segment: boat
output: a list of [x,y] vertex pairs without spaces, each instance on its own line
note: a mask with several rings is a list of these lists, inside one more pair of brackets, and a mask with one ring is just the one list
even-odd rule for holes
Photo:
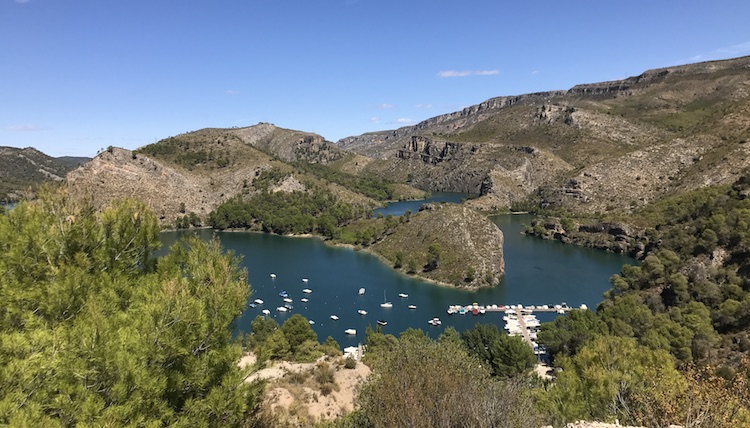
[[287,303],[290,303],[294,300],[288,297],[284,297],[286,298],[283,298],[283,301]]
[[364,295],[365,293],[365,288],[360,288],[358,294],[360,295]]
[[271,273],[270,276],[273,280],[274,279],[276,278],[276,274],[275,273]]
[[408,309],[417,309],[417,306],[412,304],[410,305],[408,305]]
[[307,294],[312,293],[312,290],[308,288],[306,288],[302,290],[302,292]]
[[399,293],[399,297],[402,298],[408,298],[409,295],[405,293]]
[[279,306],[281,307],[277,307],[276,310],[279,312],[287,312],[288,310],[289,309],[283,306]]
[[289,310],[293,309],[293,306],[291,304],[287,303],[282,306],[286,308]]
[[340,318],[336,315],[332,315],[329,317],[333,320],[337,320]]
[[284,290],[279,293],[279,296],[284,297],[288,297],[288,292],[285,290]]
[[308,282],[308,278],[302,278],[302,280],[305,284],[306,283]]
[[312,320],[308,320],[308,322],[310,325],[314,325],[315,323],[316,322]]
[[300,301],[304,303],[306,303],[310,300],[306,298],[301,298]]
[[263,300],[259,299],[255,299],[254,302],[255,303],[258,305],[262,305],[264,302]]
[[264,309],[263,308],[262,313],[267,316],[268,315],[270,315],[270,310],[266,309]]
[[458,311],[459,314],[461,315],[465,315],[467,311],[465,307],[460,307]]
[[388,324],[387,321],[383,320],[377,320],[377,324],[381,326],[384,326]]
[[363,309],[357,310],[358,314],[365,316],[363,315],[367,315],[367,311]]
[[428,321],[428,323],[434,326],[437,326],[442,324],[441,320],[437,317],[434,318]]
[[257,304],[253,302],[254,303],[251,303],[248,305],[249,307],[254,308],[258,306]]
[[384,292],[384,302],[380,304],[381,307],[386,308],[390,308],[393,306],[391,302],[387,301],[386,296],[385,290]]
[[356,329],[349,328],[351,329],[347,329],[343,332],[348,335],[356,335]]
[[477,308],[473,308],[471,311],[472,315],[478,315],[479,311]]

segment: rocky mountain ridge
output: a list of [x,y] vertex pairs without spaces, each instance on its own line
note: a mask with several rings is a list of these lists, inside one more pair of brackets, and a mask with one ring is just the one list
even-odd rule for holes
[[15,201],[27,196],[30,190],[45,182],[62,182],[67,172],[90,159],[81,157],[67,157],[57,158],[51,157],[31,147],[24,148],[4,147],[0,146],[0,201]]
[[578,85],[566,91],[553,91],[494,98],[456,112],[431,118],[413,126],[341,139],[337,145],[360,154],[389,160],[390,165],[379,164],[376,172],[410,180],[419,187],[431,190],[458,190],[479,192],[482,197],[472,203],[479,208],[489,210],[506,209],[530,198],[540,205],[589,214],[630,210],[665,196],[708,185],[732,182],[750,163],[747,141],[750,136],[750,56],[734,59],[655,69],[624,80]]

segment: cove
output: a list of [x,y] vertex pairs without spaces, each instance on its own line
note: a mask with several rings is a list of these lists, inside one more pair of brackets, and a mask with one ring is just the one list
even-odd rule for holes
[[[243,258],[242,264],[248,271],[252,294],[250,301],[261,299],[264,303],[254,308],[248,307],[235,323],[235,331],[250,331],[250,322],[266,308],[280,325],[292,314],[298,313],[315,322],[313,327],[321,341],[330,335],[343,347],[355,345],[364,341],[366,326],[375,326],[378,319],[388,321],[383,332],[397,334],[411,327],[422,329],[434,338],[449,325],[462,332],[478,323],[494,323],[500,328],[504,326],[501,313],[488,313],[482,316],[462,315],[447,315],[446,308],[453,304],[517,304],[532,305],[567,303],[572,306],[587,305],[593,309],[602,299],[602,293],[608,289],[610,276],[619,272],[624,263],[638,263],[628,257],[521,235],[523,224],[529,224],[533,217],[526,215],[501,215],[490,218],[504,231],[506,275],[502,283],[493,288],[469,291],[439,286],[397,273],[377,258],[365,252],[328,245],[316,238],[298,238],[247,232],[218,232],[210,230],[165,232],[161,236],[163,245],[168,246],[185,233],[196,233],[206,241],[216,234],[224,248]],[[279,294],[286,290],[292,300],[293,310],[283,313],[275,310],[284,303]],[[426,322],[434,317],[440,317],[443,326],[433,327]],[[390,309],[379,307],[385,298],[394,304]],[[553,314],[539,314],[540,321],[552,320]],[[356,336],[345,335],[345,329],[357,329]],[[303,294],[304,287],[313,290],[310,294]],[[367,310],[367,315],[357,314],[359,309]],[[365,288],[365,295],[358,295],[359,288]],[[409,298],[400,298],[399,293],[407,293]],[[331,320],[330,315],[338,315],[338,321]],[[304,297],[310,299],[306,304],[299,300]],[[416,305],[418,309],[408,309],[408,305]]]

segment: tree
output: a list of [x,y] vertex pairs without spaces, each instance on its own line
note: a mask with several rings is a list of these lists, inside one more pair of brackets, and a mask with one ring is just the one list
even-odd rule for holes
[[440,261],[441,251],[441,247],[439,243],[434,243],[429,246],[427,256],[427,263],[425,266],[425,271],[430,271],[434,270],[438,268]]
[[360,408],[355,417],[358,421],[357,426],[374,427],[399,427],[403,426],[426,427],[455,426],[480,427],[535,427],[540,425],[534,410],[528,388],[521,383],[513,381],[504,382],[491,378],[487,369],[467,354],[461,345],[450,341],[434,341],[424,336],[409,333],[389,352],[379,355],[379,363],[374,369],[374,373],[365,384],[358,398]]
[[595,313],[589,310],[580,310],[576,309],[568,312],[566,315],[556,317],[553,322],[542,324],[538,337],[540,343],[544,344],[553,359],[559,354],[570,355],[575,355],[582,346],[588,341],[602,334],[607,334],[607,326],[599,319]]
[[535,365],[537,360],[534,353],[521,337],[514,337],[501,333],[495,324],[478,324],[473,328],[464,332],[461,337],[469,355],[473,356],[489,366],[492,375],[507,378],[527,373]]
[[289,345],[290,351],[292,354],[296,353],[299,346],[306,341],[313,341],[317,343],[317,336],[306,318],[300,314],[294,314],[284,322],[281,328]]
[[232,339],[230,325],[244,309],[249,290],[246,272],[240,268],[238,259],[224,255],[218,242],[205,243],[194,237],[178,242],[167,256],[156,260],[151,257],[158,244],[158,227],[155,216],[139,202],[121,201],[99,212],[86,202],[72,202],[62,193],[42,193],[39,200],[23,203],[0,219],[0,342],[0,424],[41,426],[100,425],[135,425],[172,426],[217,425],[242,426],[253,414],[260,390],[242,381],[248,374],[236,366],[242,350]]

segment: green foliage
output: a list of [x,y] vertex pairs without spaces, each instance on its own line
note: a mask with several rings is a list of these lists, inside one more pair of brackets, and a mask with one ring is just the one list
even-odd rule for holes
[[557,425],[578,420],[591,420],[612,422],[616,419],[631,426],[635,419],[631,411],[637,401],[649,397],[654,400],[671,391],[684,387],[684,379],[676,370],[671,356],[666,351],[654,351],[636,344],[634,339],[606,336],[599,336],[587,344],[573,357],[562,356],[557,360],[561,369],[555,382],[544,393],[539,395],[539,405],[548,415],[553,423]]
[[209,214],[209,225],[215,229],[238,228],[248,228],[281,234],[290,234],[317,233],[330,238],[336,236],[339,226],[364,214],[364,209],[338,200],[329,191],[319,190],[307,192],[285,192],[261,193],[247,200],[237,197],[225,202]]
[[170,161],[187,169],[192,171],[197,166],[202,165],[210,169],[224,168],[231,164],[228,151],[220,149],[215,149],[209,146],[207,151],[205,142],[195,142],[182,139],[175,137],[170,137],[156,143],[147,145],[138,149],[133,153],[142,154]]
[[312,341],[317,344],[317,336],[316,334],[305,317],[299,314],[294,314],[284,322],[281,328],[287,341],[288,341],[291,353],[296,354],[302,344],[308,341]]
[[237,259],[223,254],[218,242],[205,243],[194,237],[177,243],[169,254],[155,262],[151,255],[159,245],[157,219],[141,204],[126,200],[98,213],[89,206],[73,204],[59,194],[50,194],[33,203],[23,203],[0,219],[0,346],[0,424],[45,426],[96,425],[206,426],[220,424],[242,426],[254,412],[258,390],[242,381],[246,374],[236,366],[242,349],[231,341],[230,325],[244,308],[249,291],[246,276]]
[[468,355],[461,344],[450,340],[435,341],[411,331],[395,343],[389,352],[380,354],[379,361],[374,368],[374,372],[362,389],[358,399],[360,409],[356,416],[360,427],[443,426],[502,427],[533,427],[541,425],[535,414],[528,388],[520,381],[501,381],[490,377],[489,372]]
[[377,200],[392,200],[394,196],[395,187],[394,183],[384,179],[376,177],[365,177],[346,173],[318,163],[308,163],[298,162],[293,164],[300,171],[311,174],[330,182],[336,183],[351,190]]
[[544,344],[553,360],[559,355],[566,355],[570,356],[575,355],[582,346],[590,340],[600,335],[607,333],[607,326],[591,310],[581,310],[577,309],[569,312],[565,315],[556,317],[553,322],[542,324],[538,337],[540,343]]
[[492,375],[500,377],[509,378],[528,373],[536,363],[536,356],[522,338],[501,333],[495,324],[478,324],[471,329],[465,331],[461,336],[468,353],[489,366]]

